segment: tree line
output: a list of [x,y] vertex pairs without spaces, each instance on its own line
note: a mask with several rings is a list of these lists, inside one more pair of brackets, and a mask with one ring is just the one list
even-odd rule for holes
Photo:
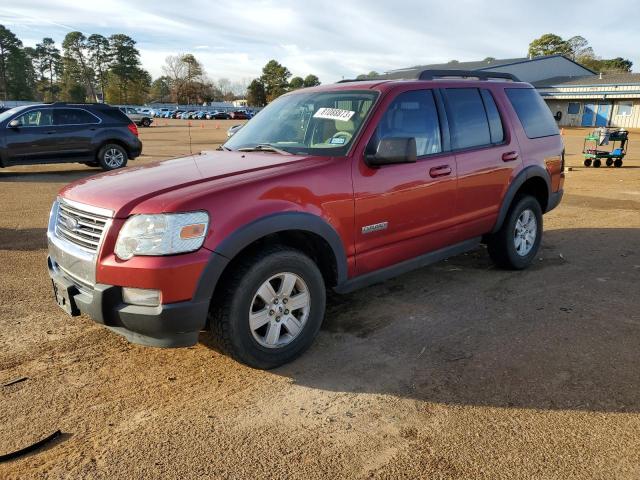
[[250,105],[262,106],[288,91],[320,84],[318,76],[292,77],[289,69],[272,59],[264,66],[261,76],[251,81],[232,81],[223,77],[216,81],[209,79],[201,62],[192,53],[184,53],[167,57],[162,69],[163,75],[152,81],[151,75],[141,66],[140,55],[135,40],[124,34],[116,34],[106,37],[99,34],[86,35],[79,31],[69,32],[59,47],[52,38],[45,38],[34,47],[28,47],[10,30],[0,24],[0,100],[18,100],[84,102],[102,101],[113,104],[141,104],[151,102],[188,104],[200,104],[205,102],[226,101],[247,97]]
[[596,55],[592,47],[589,45],[588,40],[581,36],[574,36],[565,40],[561,36],[551,33],[547,33],[529,43],[528,55],[531,57],[560,54],[565,56],[597,73],[620,73],[631,72],[633,64],[630,60],[620,57],[605,59]]
[[34,47],[25,47],[19,39],[8,29],[0,24],[0,100],[15,100],[60,101],[78,102],[104,100],[111,103],[141,103],[146,97],[151,81],[149,73],[141,67],[139,52],[135,46],[135,40],[125,34],[115,34],[107,37],[97,34],[86,35],[77,31],[68,33],[59,48],[52,38],[45,38]]

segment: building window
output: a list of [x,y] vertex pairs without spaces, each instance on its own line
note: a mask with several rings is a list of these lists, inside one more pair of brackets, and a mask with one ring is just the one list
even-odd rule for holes
[[622,102],[618,103],[617,108],[617,115],[620,116],[632,116],[633,102],[628,101],[630,102]]
[[580,110],[580,103],[576,102],[569,102],[568,104],[568,108],[567,113],[570,115],[575,115],[579,114]]

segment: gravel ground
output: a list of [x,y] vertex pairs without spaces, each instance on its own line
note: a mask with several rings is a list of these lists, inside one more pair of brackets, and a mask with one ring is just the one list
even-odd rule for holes
[[[68,318],[54,303],[46,270],[46,223],[50,206],[60,186],[97,172],[81,165],[18,167],[0,171],[0,384],[24,375],[28,380],[0,389],[0,455],[21,448],[61,428],[62,436],[43,449],[0,466],[0,478],[164,478],[274,478],[587,479],[640,479],[640,132],[633,133],[627,169],[581,168],[582,130],[566,130],[569,171],[562,205],[545,217],[545,238],[536,264],[525,272],[507,272],[493,269],[483,248],[346,296],[329,295],[327,321],[314,345],[301,359],[271,372],[257,371],[238,364],[213,349],[206,333],[195,348],[167,350],[134,346],[84,317]],[[146,153],[136,164],[189,153],[187,122],[161,120],[159,126],[140,130]],[[194,122],[190,138],[193,151],[216,148],[232,121]]]

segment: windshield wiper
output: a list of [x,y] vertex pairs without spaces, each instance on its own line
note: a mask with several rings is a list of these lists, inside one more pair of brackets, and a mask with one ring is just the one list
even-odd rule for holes
[[231,149],[223,145],[219,145],[217,149],[215,150],[222,151],[231,151]]
[[271,144],[267,143],[262,143],[256,145],[252,147],[245,147],[237,149],[237,151],[246,152],[261,151],[274,152],[283,155],[292,155],[292,153],[279,148]]

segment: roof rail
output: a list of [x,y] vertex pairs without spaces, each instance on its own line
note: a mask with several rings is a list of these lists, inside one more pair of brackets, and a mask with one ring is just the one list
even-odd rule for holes
[[418,80],[433,80],[437,78],[449,77],[466,78],[476,78],[480,80],[500,79],[509,80],[515,82],[521,81],[514,75],[510,73],[476,70],[423,70],[419,72]]
[[489,80],[494,79],[503,80],[507,80],[520,83],[520,79],[511,73],[476,70],[457,70],[453,69],[447,70],[429,70],[405,69],[391,72],[373,78],[353,79],[342,79],[336,83],[343,83],[365,81],[403,80],[432,80],[451,77],[456,78],[474,78],[480,80]]

